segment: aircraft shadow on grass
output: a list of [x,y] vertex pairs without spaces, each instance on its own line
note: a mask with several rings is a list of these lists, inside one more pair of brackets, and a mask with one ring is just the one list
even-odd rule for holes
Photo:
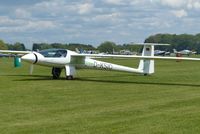
[[[113,75],[111,76],[106,76],[88,77],[82,77],[76,78],[72,81],[90,82],[94,82],[107,83],[126,84],[131,84],[148,85],[153,85],[170,86],[177,86],[194,87],[200,87],[200,84],[178,83],[173,83],[165,82],[167,83],[161,82],[156,82],[158,81],[152,82],[152,80],[148,82],[140,81],[134,81],[134,78],[132,81],[118,80],[114,80],[111,78],[115,78],[119,76]],[[21,79],[15,79],[14,81],[45,81],[53,80],[51,76],[37,75],[7,75],[5,76],[12,77],[24,77]],[[136,77],[141,77],[141,75],[122,75],[124,76],[120,76],[120,78],[125,77],[135,76]],[[56,80],[62,80],[67,82],[71,82],[66,80],[64,77]],[[110,80],[107,79],[110,78]]]
[[178,86],[193,87],[200,87],[200,85],[189,84],[175,83],[165,83],[151,82],[140,82],[136,81],[138,82],[134,81],[130,82],[131,81],[120,81],[106,80],[100,80],[86,79],[79,79],[81,78],[77,79],[80,81],[89,82],[96,82],[111,83],[116,83],[120,84],[118,83],[125,84],[131,84],[146,85],[154,85],[169,86]]
[[15,81],[33,81],[46,80],[50,80],[53,78],[51,76],[39,75],[6,75],[4,76],[11,77],[21,77],[18,79],[12,80]]

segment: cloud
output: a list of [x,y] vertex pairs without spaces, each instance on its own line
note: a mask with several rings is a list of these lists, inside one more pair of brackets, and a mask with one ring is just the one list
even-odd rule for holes
[[[156,1],[165,6],[168,6],[174,8],[179,8],[184,6],[187,2],[187,0],[158,0]],[[152,0],[152,1],[153,1],[154,0]]]
[[104,0],[105,3],[109,4],[118,5],[122,5],[123,4],[123,0]]
[[11,27],[19,25],[24,25],[24,21],[18,19],[16,20],[12,19],[7,16],[0,16],[0,23],[1,27],[6,27],[4,26],[9,27]]
[[186,17],[188,15],[186,11],[184,10],[175,10],[171,11],[172,13],[173,14],[177,17],[179,18]]
[[102,23],[103,22],[107,23],[112,22],[117,22],[117,19],[118,21],[121,15],[120,13],[110,13],[112,14],[108,14],[98,15],[92,18],[93,21],[100,22]]
[[194,0],[189,0],[187,6],[188,9],[194,9],[199,10],[200,8],[200,1]]
[[8,33],[17,32],[17,33],[28,32],[32,33],[33,32],[37,32],[45,30],[50,30],[54,28],[56,28],[57,25],[54,22],[50,21],[33,20],[28,20],[16,19],[12,19],[8,17],[2,16],[0,16],[0,23],[1,27],[0,28],[0,32]]
[[15,10],[15,14],[16,18],[30,18],[31,17],[31,13],[29,11],[19,8]]
[[91,13],[91,11],[92,11],[94,7],[92,3],[85,3],[83,4],[77,5],[76,8],[77,9],[79,14],[84,14]]
[[[11,40],[15,37],[16,40],[28,40],[33,39],[39,41],[57,42],[61,41],[66,42],[78,42],[82,43],[85,42],[97,44],[109,39],[117,42],[142,42],[148,35],[158,33],[165,32],[179,33],[183,32],[188,33],[192,33],[200,30],[194,25],[200,25],[200,14],[198,14],[200,7],[200,0],[76,0],[78,1],[70,0],[34,0],[30,2],[26,1],[23,5],[24,0],[20,0],[21,4],[2,4],[0,6],[5,5],[5,8],[0,8],[0,36],[5,38]],[[183,27],[189,27],[187,30]]]
[[40,3],[35,4],[31,9],[32,11],[36,11],[38,16],[39,12],[41,14],[45,14],[47,17],[47,14],[49,14],[53,16],[65,15],[70,14],[81,14],[79,15],[87,14],[91,13],[94,9],[94,6],[92,2],[77,2],[62,0],[53,0],[49,1],[44,1]]
[[164,6],[179,9],[186,9],[191,10],[196,9],[200,9],[200,1],[198,0],[151,0],[152,3],[156,3],[161,5]]

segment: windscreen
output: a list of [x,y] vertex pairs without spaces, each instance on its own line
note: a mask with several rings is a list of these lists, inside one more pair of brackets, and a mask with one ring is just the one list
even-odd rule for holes
[[53,58],[60,57],[66,57],[67,53],[67,50],[63,49],[46,49],[48,50],[43,50],[39,52],[41,54],[45,57]]

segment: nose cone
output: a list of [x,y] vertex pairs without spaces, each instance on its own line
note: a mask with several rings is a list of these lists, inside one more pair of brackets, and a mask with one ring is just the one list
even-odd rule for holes
[[34,63],[36,59],[35,55],[32,53],[28,53],[30,54],[27,54],[21,57],[22,60],[32,63]]

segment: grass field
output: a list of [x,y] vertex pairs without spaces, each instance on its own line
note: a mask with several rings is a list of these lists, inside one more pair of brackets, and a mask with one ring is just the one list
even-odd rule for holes
[[[19,68],[13,68],[13,64],[11,59],[1,58],[0,61],[0,134],[37,134],[41,133],[50,134],[96,134],[162,134],[196,134],[200,133],[200,62],[190,62],[156,61],[156,73],[151,76],[142,76],[134,74],[119,72],[109,72],[97,70],[77,70],[76,79],[72,81],[65,81],[63,72],[61,80],[51,80],[51,69],[43,67],[35,66],[34,72],[31,77],[28,73],[29,68],[27,64],[23,63],[23,67]],[[121,64],[136,67],[136,60],[120,60],[106,59],[106,61],[110,61]]]

